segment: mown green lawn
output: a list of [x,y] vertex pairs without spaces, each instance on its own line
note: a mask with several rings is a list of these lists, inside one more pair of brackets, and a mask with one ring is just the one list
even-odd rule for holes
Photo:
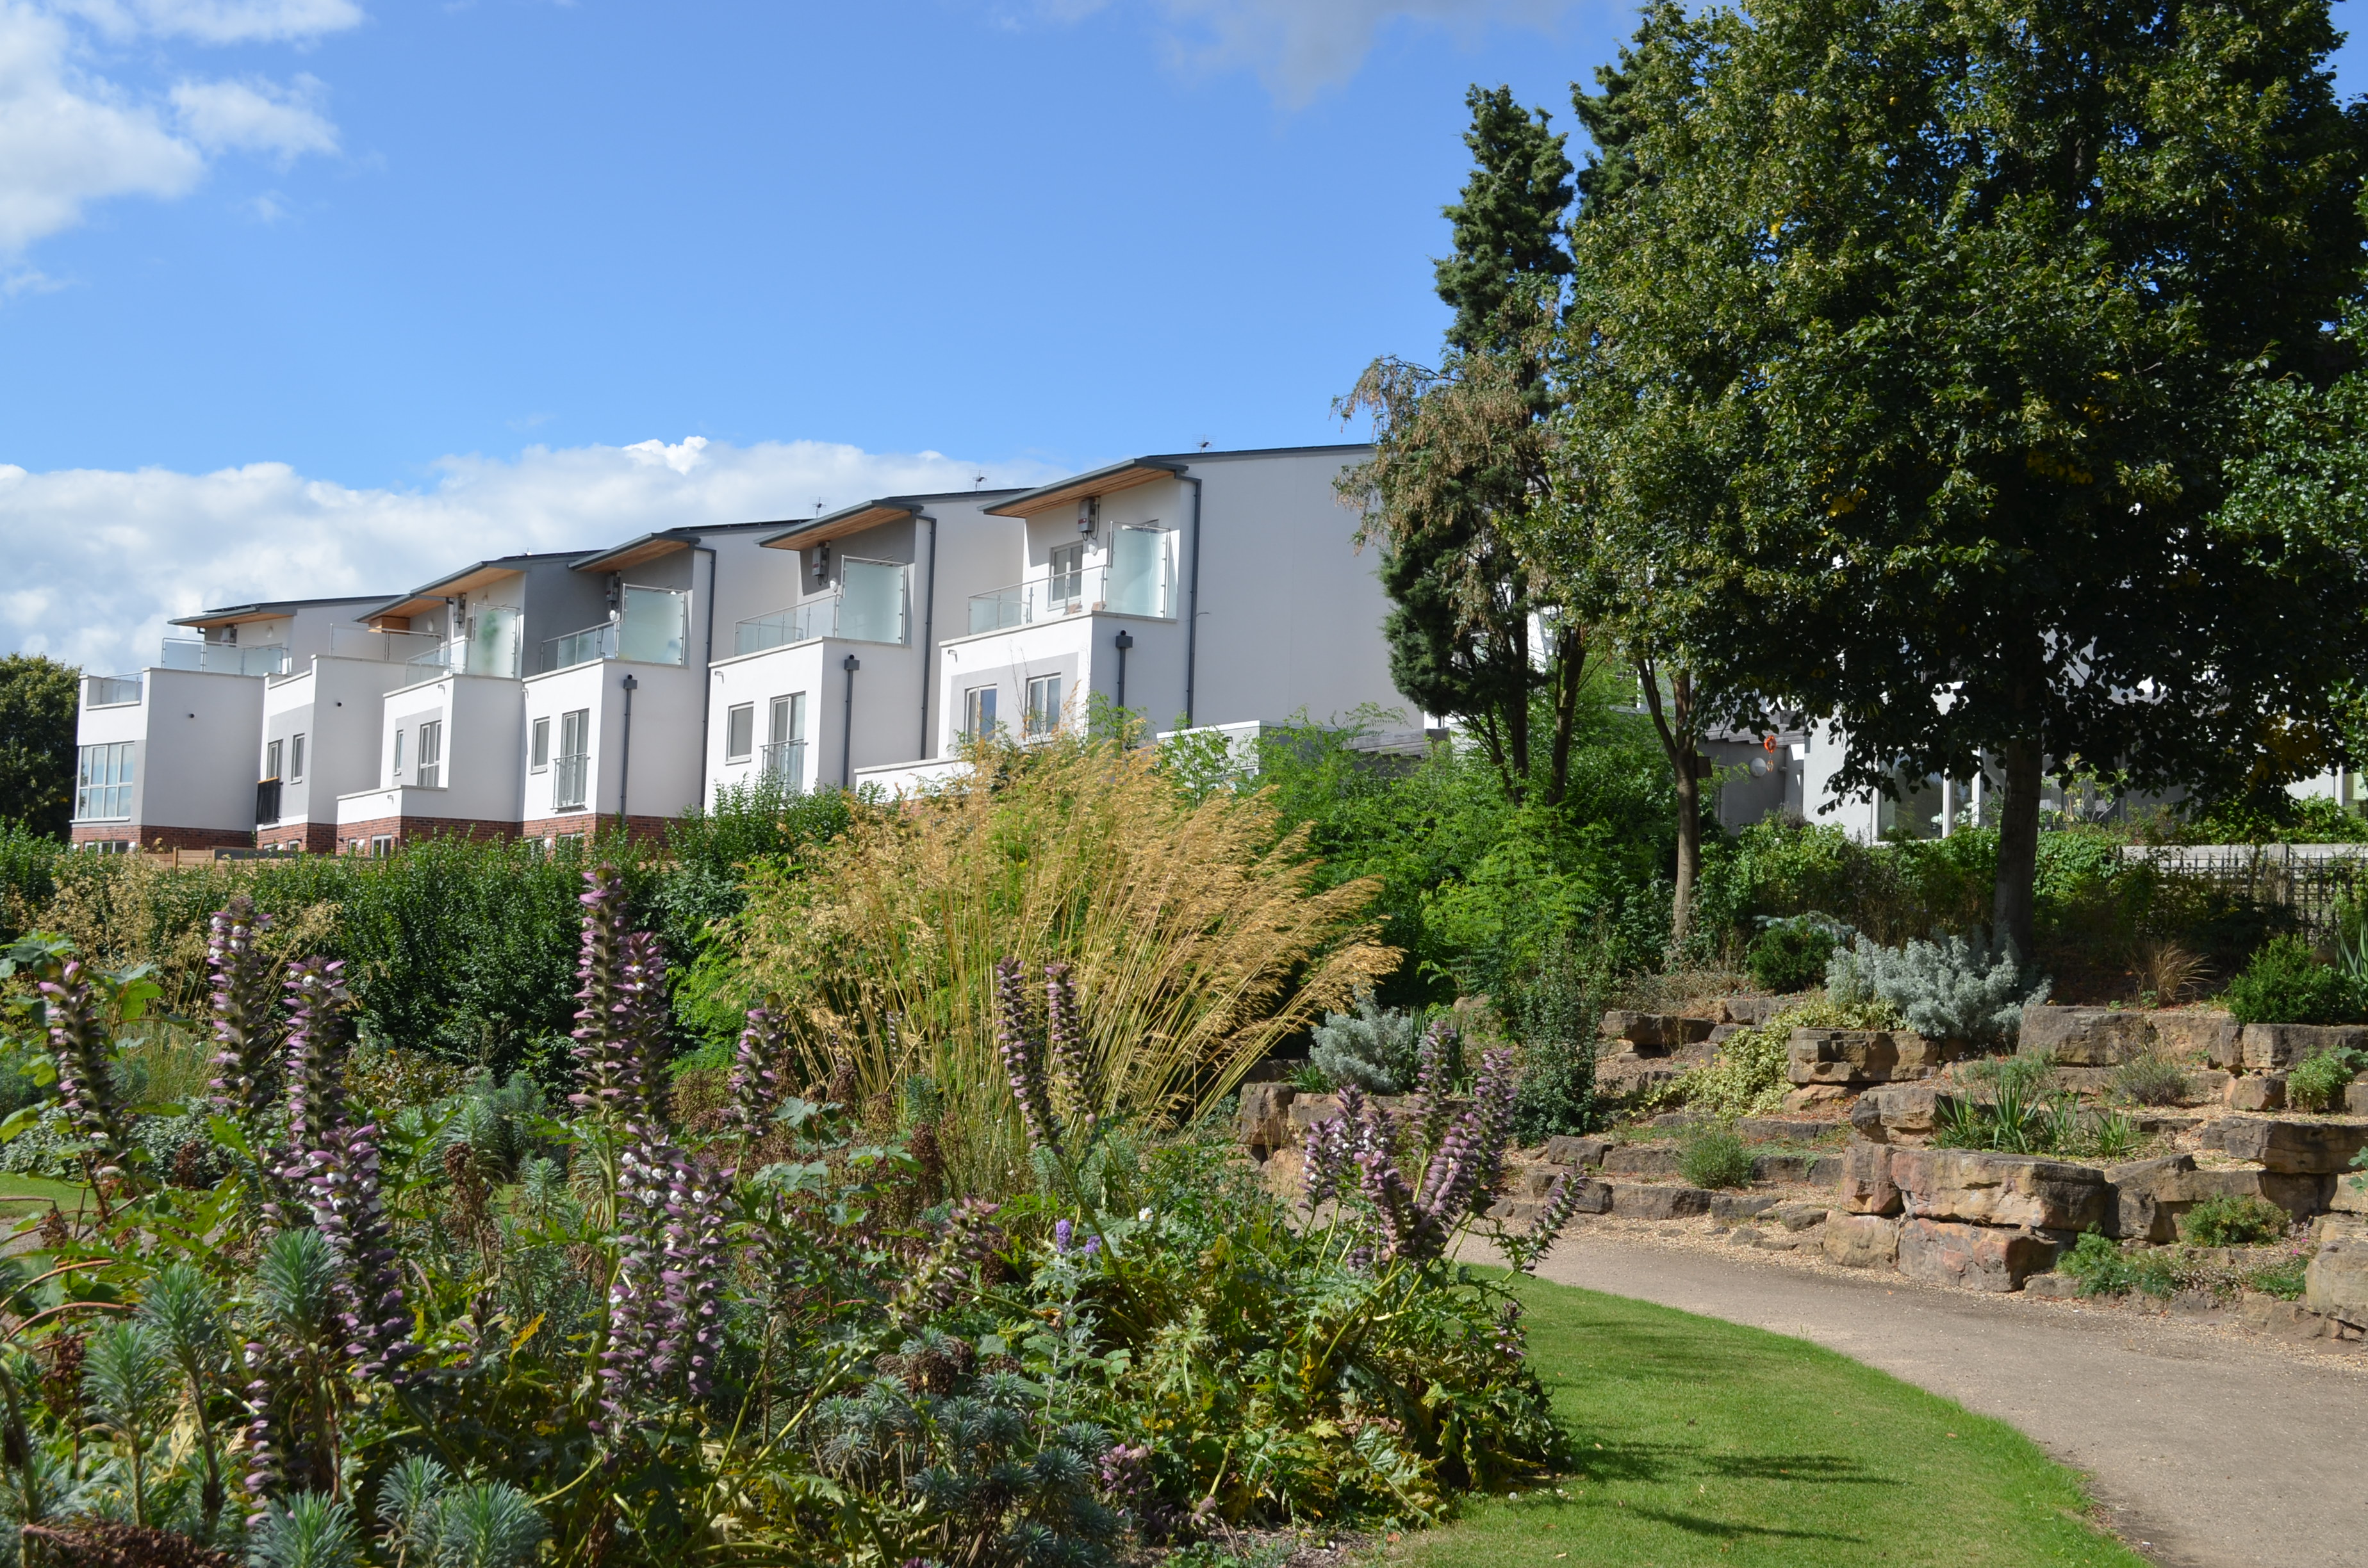
[[2076,1478],[2012,1428],[1811,1344],[1612,1296],[1547,1284],[1522,1282],[1532,1362],[1581,1446],[1580,1471],[1547,1488],[1480,1501],[1445,1527],[1409,1535],[1388,1554],[1406,1568],[1675,1568],[1691,1564],[1818,1568],[1858,1563],[2144,1568],[2144,1560],[2083,1521],[2087,1502]]
[[19,1215],[31,1207],[46,1208],[53,1203],[71,1212],[85,1197],[85,1189],[76,1184],[32,1176],[0,1172],[0,1205]]

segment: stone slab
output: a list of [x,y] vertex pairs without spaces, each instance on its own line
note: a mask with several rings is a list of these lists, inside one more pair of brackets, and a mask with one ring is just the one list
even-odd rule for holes
[[1615,1009],[1605,1013],[1600,1030],[1605,1037],[1628,1040],[1642,1055],[1664,1052],[1684,1045],[1708,1040],[1713,1025],[1710,1019]]
[[2018,1053],[2024,1055],[2050,1054],[2060,1065],[2110,1067],[2145,1054],[2156,1047],[2156,1033],[2148,1012],[2129,1009],[2041,1005],[2023,1007],[2018,1040]]
[[1825,1224],[1832,1211],[1823,1204],[1797,1203],[1784,1203],[1767,1211],[1770,1217],[1789,1232],[1804,1232]]
[[1863,1092],[1852,1108],[1850,1121],[1853,1132],[1873,1142],[1918,1142],[1930,1138],[1959,1102],[1959,1096],[1930,1082],[1877,1085]]
[[2273,1173],[2246,1166],[2218,1169],[2200,1169],[2167,1177],[2157,1185],[2157,1201],[2173,1206],[2174,1214],[2183,1214],[2196,1203],[2214,1198],[2260,1197],[2287,1210],[2299,1222],[2327,1210],[2336,1180],[2334,1176]]
[[2314,1312],[2355,1324],[2368,1323],[2368,1242],[2339,1240],[2321,1247],[2310,1263],[2305,1273],[2305,1304]]
[[2023,1230],[1911,1217],[1902,1221],[1898,1240],[1897,1266],[1902,1276],[1927,1282],[1981,1291],[2006,1292],[2020,1290],[2028,1277],[2052,1269],[2057,1250],[2053,1243]]
[[2330,1026],[2291,1024],[2248,1024],[2241,1028],[2242,1065],[2249,1072],[2263,1072],[2293,1066],[2311,1057],[2339,1048],[2368,1051],[2368,1026]]
[[2154,1013],[2151,1021],[2158,1049],[2175,1060],[2201,1060],[2216,1068],[2228,1070],[2242,1065],[2241,1040],[2242,1027],[2224,1013],[2183,1010]]
[[1760,1214],[1776,1207],[1780,1200],[1772,1196],[1759,1196],[1738,1193],[1721,1192],[1713,1194],[1709,1212],[1713,1221],[1738,1221]]
[[1704,1189],[1673,1185],[1616,1183],[1606,1183],[1611,1192],[1610,1212],[1621,1218],[1645,1220],[1671,1220],[1708,1214],[1713,1194]]
[[1747,1142],[1815,1142],[1848,1131],[1850,1125],[1847,1121],[1769,1117],[1740,1119],[1736,1125],[1737,1134]]
[[2346,1213],[2368,1215],[2368,1173],[2347,1173],[2337,1177],[2328,1198],[2328,1206],[2331,1210]]
[[1639,1145],[1615,1145],[1607,1150],[1600,1167],[1608,1175],[1647,1176],[1667,1176],[1679,1174],[1682,1167],[1681,1156],[1676,1149]]
[[1994,1226],[2021,1226],[2078,1231],[2102,1224],[2113,1206],[2103,1171],[2094,1167],[2032,1156],[1954,1149],[1894,1149],[1888,1175],[1902,1194],[1905,1211],[1917,1218]]
[[2224,1091],[2223,1102],[2232,1109],[2252,1112],[2274,1111],[2284,1108],[2286,1081],[2283,1074],[2256,1071],[2231,1079]]
[[1557,1135],[1547,1139],[1543,1146],[1543,1157],[1551,1164],[1577,1167],[1600,1166],[1611,1146],[1608,1141],[1600,1138]]
[[2256,1162],[2273,1173],[2322,1175],[2344,1171],[2362,1147],[2368,1147],[2368,1126],[2238,1117],[2222,1124],[2222,1146],[2232,1158]]
[[1290,1109],[1299,1092],[1288,1083],[1260,1082],[1245,1085],[1240,1091],[1236,1121],[1238,1141],[1259,1157],[1294,1140]]
[[1820,1243],[1828,1260],[1845,1267],[1877,1268],[1892,1267],[1896,1258],[1899,1221],[1873,1214],[1833,1214],[1820,1231]]
[[1902,1207],[1902,1196],[1889,1171],[1894,1152],[1891,1146],[1853,1138],[1843,1153],[1837,1191],[1838,1201],[1842,1209],[1852,1213],[1880,1215],[1896,1214]]
[[2113,1193],[2113,1207],[2105,1228],[2107,1234],[2121,1239],[2137,1239],[2159,1244],[2176,1241],[2175,1209],[2159,1199],[2163,1184],[2196,1168],[2192,1154],[2181,1153],[2106,1167],[2105,1177]]

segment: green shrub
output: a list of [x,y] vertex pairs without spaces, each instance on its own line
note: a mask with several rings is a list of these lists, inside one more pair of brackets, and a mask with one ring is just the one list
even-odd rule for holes
[[1771,993],[1786,994],[1806,991],[1821,983],[1830,955],[1839,940],[1834,931],[1818,916],[1802,916],[1774,921],[1754,939],[1745,952],[1746,965],[1756,984]]
[[2198,1246],[2223,1247],[2266,1244],[2283,1239],[2292,1222],[2286,1211],[2260,1198],[2222,1196],[2200,1201],[2182,1218],[2180,1227],[2182,1239]]
[[1993,952],[1986,937],[1970,939],[1949,937],[1934,942],[1911,939],[1897,949],[1887,949],[1860,936],[1849,949],[1837,948],[1829,957],[1826,982],[1828,994],[1840,1002],[1876,996],[1896,1007],[1909,1028],[1929,1039],[1963,1041],[1981,1046],[2013,1044],[2024,1006],[2044,1002],[2050,983],[2044,978],[2033,981],[2009,945]]
[[2350,1048],[2340,1047],[2308,1058],[2287,1074],[2287,1096],[2289,1103],[2298,1108],[2314,1111],[2326,1111],[2338,1108],[2345,1090],[2363,1065],[2368,1065],[2368,1058]]
[[1595,1130],[1601,1119],[1594,1083],[1602,977],[1578,945],[1563,937],[1552,943],[1534,980],[1513,998],[1510,1030],[1520,1050],[1520,1072],[1512,1115],[1515,1138],[1523,1144],[1534,1144],[1550,1136],[1582,1133]]
[[2339,971],[2317,960],[2307,944],[2295,936],[2276,937],[2255,953],[2243,972],[2228,987],[2224,1002],[2237,1023],[2333,1024],[2360,1021],[2368,1017],[2360,988]]
[[2188,1091],[2188,1075],[2183,1065],[2150,1051],[2115,1067],[2109,1077],[2109,1091],[2132,1103],[2146,1106],[2169,1106],[2183,1102]]
[[1679,1153],[1682,1171],[1688,1183],[1697,1187],[1724,1188],[1748,1186],[1752,1178],[1752,1157],[1747,1145],[1732,1128],[1716,1124],[1690,1131],[1681,1141]]
[[1312,1029],[1311,1063],[1329,1079],[1333,1087],[1355,1086],[1371,1094],[1394,1095],[1410,1091],[1415,1087],[1418,1038],[1421,1028],[1421,1014],[1380,1006],[1370,987],[1357,994],[1354,1013],[1326,1012],[1324,1021]]
[[2300,1301],[2305,1292],[2307,1268],[2314,1248],[2296,1247],[2273,1261],[2248,1271],[2244,1282],[2251,1289],[2284,1301]]
[[2157,1299],[2169,1296],[2178,1286],[2172,1261],[2159,1250],[2142,1248],[2126,1250],[2101,1233],[2091,1232],[2079,1236],[2071,1252],[2059,1258],[2055,1270],[2074,1279],[2083,1296],[2123,1295],[2133,1290]]

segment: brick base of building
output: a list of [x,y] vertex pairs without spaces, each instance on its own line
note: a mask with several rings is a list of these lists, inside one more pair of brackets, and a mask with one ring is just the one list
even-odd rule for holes
[[339,831],[335,823],[293,822],[278,824],[256,829],[256,838],[257,849],[282,852],[334,853],[337,848]]
[[334,830],[336,850],[349,853],[368,853],[375,838],[386,837],[398,846],[440,836],[499,839],[518,835],[518,823],[476,819],[450,819],[407,816],[336,824]]
[[142,850],[198,850],[214,848],[248,848],[255,843],[252,830],[191,828],[128,824],[78,824],[70,828],[72,842],[79,845],[129,842]]
[[[613,814],[580,812],[522,823],[517,830],[523,838],[549,842],[557,839],[614,835],[620,820]],[[627,832],[632,839],[662,840],[667,833],[670,818],[634,815],[627,820]]]

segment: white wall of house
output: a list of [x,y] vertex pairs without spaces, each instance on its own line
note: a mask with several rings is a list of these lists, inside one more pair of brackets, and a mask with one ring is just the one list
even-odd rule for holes
[[[376,785],[385,693],[404,685],[416,671],[397,663],[316,654],[293,674],[265,682],[261,750],[256,777],[264,778],[271,743],[279,742],[281,767],[280,823],[336,820],[337,797]],[[303,736],[303,776],[291,778],[295,739]]]
[[[554,788],[563,775],[559,760],[568,712],[580,711],[587,715],[585,815],[616,815],[621,806],[633,817],[677,816],[700,799],[700,735],[704,674],[694,663],[671,665],[620,660],[600,660],[530,677],[523,685],[522,821],[536,822],[568,813],[554,800]],[[538,770],[531,764],[536,723],[548,723],[545,767]],[[623,678],[634,677],[629,758]]]
[[153,668],[142,672],[138,703],[85,708],[77,721],[77,745],[133,742],[133,780],[127,825],[237,832],[254,825],[255,765],[259,744],[264,682],[258,677]]
[[[390,691],[384,698],[376,784],[369,793],[341,797],[336,818],[342,825],[390,816],[421,816],[493,823],[518,823],[522,798],[523,735],[520,682],[491,676],[448,675]],[[428,722],[441,723],[438,784],[423,788],[419,773],[420,727]],[[401,792],[400,810],[383,809],[394,790]],[[399,736],[402,767],[394,766]]]

